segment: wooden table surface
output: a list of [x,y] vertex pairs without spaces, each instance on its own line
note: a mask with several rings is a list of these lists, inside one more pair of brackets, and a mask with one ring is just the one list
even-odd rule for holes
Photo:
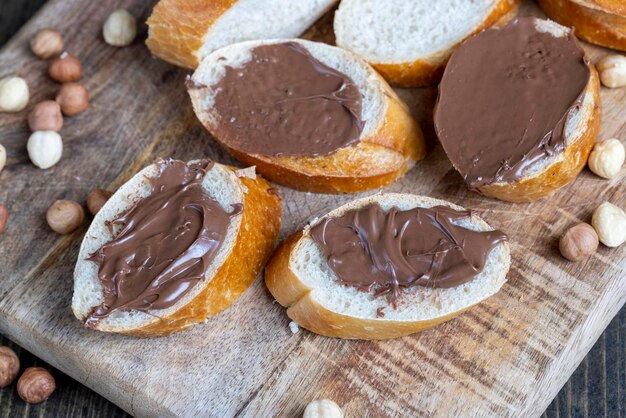
[[[626,307],[614,319],[595,345],[546,411],[543,417],[626,417]],[[74,417],[120,417],[127,416],[125,412],[97,394],[18,347],[0,335],[0,344],[10,346],[16,350],[24,367],[36,365],[48,368],[57,380],[57,389],[50,399],[40,405],[30,406],[20,400],[15,390],[15,385],[0,390],[0,418],[19,416]],[[46,0],[14,0],[0,2],[0,47],[4,44],[36,11]],[[5,76],[0,65],[0,76]]]

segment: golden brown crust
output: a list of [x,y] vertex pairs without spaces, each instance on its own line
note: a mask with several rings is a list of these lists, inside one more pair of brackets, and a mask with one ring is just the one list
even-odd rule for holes
[[604,10],[605,12],[621,15],[626,17],[626,3],[622,0],[575,0],[575,2],[580,4],[581,6],[585,6],[585,3]]
[[541,7],[548,17],[563,25],[576,28],[576,36],[588,42],[607,47],[626,51],[626,17],[586,7],[569,0],[538,0]]
[[454,313],[431,320],[419,321],[390,321],[382,319],[371,319],[357,318],[330,311],[312,299],[311,294],[312,289],[302,283],[290,269],[289,264],[291,253],[302,236],[302,232],[297,232],[282,242],[268,263],[265,270],[265,283],[274,298],[283,306],[287,307],[287,315],[301,326],[311,331],[324,336],[354,339],[367,339],[371,340],[395,338],[421,331],[451,319],[455,317],[471,307],[467,307]]
[[203,43],[203,39],[209,28],[220,16],[238,0],[161,0],[155,6],[152,14],[147,21],[149,28],[149,36],[146,43],[152,54],[175,65],[191,69],[196,68],[200,60],[197,54]]
[[370,63],[393,87],[413,87],[426,86],[435,84],[441,79],[445,65],[456,48],[459,45],[466,39],[479,32],[491,26],[502,26],[514,17],[522,0],[501,0],[488,17],[471,33],[466,37],[441,54],[430,58],[427,60],[419,60],[409,63]]
[[601,109],[599,93],[599,79],[596,69],[591,65],[590,87],[594,98],[594,107],[581,137],[564,151],[561,159],[552,165],[546,170],[535,176],[524,179],[520,182],[507,184],[494,184],[482,187],[478,191],[484,195],[512,202],[529,202],[544,198],[574,179],[585,166],[590,152],[599,134],[601,125]]
[[[256,179],[239,178],[247,190],[244,194],[242,221],[234,248],[207,287],[185,306],[170,316],[141,328],[125,332],[129,334],[141,336],[163,336],[186,329],[227,308],[249,287],[261,271],[277,240],[281,221],[281,201],[277,194],[270,191],[271,185],[266,181],[257,175]],[[229,167],[233,172],[237,169]]]
[[[343,148],[328,156],[306,157],[276,157],[246,154],[232,149],[221,143],[234,157],[248,165],[255,165],[258,172],[272,181],[296,189],[320,193],[352,193],[381,187],[390,183],[402,176],[412,167],[415,161],[423,159],[426,154],[426,147],[422,131],[405,106],[383,79],[378,77],[384,87],[387,100],[387,110],[382,124],[373,136],[361,140],[357,145]],[[213,131],[210,125],[204,124],[209,131]]]

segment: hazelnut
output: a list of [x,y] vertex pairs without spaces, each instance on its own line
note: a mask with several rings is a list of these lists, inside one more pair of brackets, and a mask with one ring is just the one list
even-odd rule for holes
[[8,214],[8,210],[5,205],[0,204],[0,235],[3,233],[6,228],[8,222],[9,212]]
[[53,231],[62,234],[67,234],[77,229],[82,224],[84,217],[84,211],[81,205],[74,201],[68,200],[57,200],[47,209],[46,218],[48,224]]
[[103,36],[106,43],[113,46],[128,46],[133,42],[137,34],[137,25],[135,17],[126,10],[124,9],[117,9],[109,15],[103,26]]
[[607,247],[617,247],[626,241],[626,213],[620,208],[608,202],[604,202],[595,210],[592,216],[592,224],[598,235],[600,241]]
[[0,172],[2,171],[6,164],[6,149],[0,143]]
[[63,122],[63,118],[61,113],[61,109],[58,103],[52,100],[46,100],[37,104],[30,112],[28,118],[28,123],[31,131],[53,131],[58,132],[62,128]]
[[54,392],[56,385],[54,378],[46,369],[39,367],[28,367],[19,379],[17,385],[17,391],[21,399],[30,404],[40,403],[46,399]]
[[303,418],[343,418],[343,412],[339,406],[334,402],[330,400],[324,399],[322,400],[315,400],[309,403],[305,409],[303,416]]
[[108,200],[112,194],[111,192],[101,189],[94,189],[88,194],[87,199],[87,207],[90,213],[94,216],[97,214],[102,207]]
[[6,387],[12,383],[18,375],[20,367],[20,362],[18,357],[14,351],[10,348],[6,346],[0,346],[0,388]]
[[599,242],[596,232],[591,225],[584,223],[580,223],[568,229],[561,237],[559,243],[559,248],[562,256],[571,261],[580,261],[585,259],[592,255],[597,249]]
[[79,80],[82,76],[82,66],[77,57],[66,52],[63,52],[60,56],[52,61],[49,67],[49,76],[55,81],[63,83]]
[[32,133],[27,142],[27,150],[30,158],[34,165],[42,169],[46,169],[52,167],[60,160],[63,149],[62,139],[58,133],[51,131],[39,131]]
[[52,29],[43,29],[38,32],[31,40],[30,44],[33,54],[42,59],[48,59],[58,55],[63,51],[64,43],[63,37],[60,32]]
[[613,88],[626,86],[626,57],[619,55],[610,55],[603,58],[598,64],[598,69],[601,81],[606,87]]
[[609,179],[616,177],[624,164],[626,152],[623,144],[617,139],[609,139],[596,143],[592,151],[589,156],[588,163],[590,170],[601,177]]
[[19,77],[6,77],[0,80],[0,111],[5,112],[18,112],[25,108],[28,103],[29,97],[29,89],[25,80]]
[[66,83],[62,85],[56,97],[56,101],[61,107],[61,111],[68,116],[75,116],[85,111],[89,105],[89,95],[87,90],[83,85],[73,82],[71,83]]

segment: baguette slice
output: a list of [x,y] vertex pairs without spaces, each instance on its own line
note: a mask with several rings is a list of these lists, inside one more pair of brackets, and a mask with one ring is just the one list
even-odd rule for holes
[[[417,286],[404,290],[398,300],[398,305],[395,310],[385,297],[378,297],[338,283],[321,250],[310,236],[310,226],[288,237],[275,252],[265,269],[265,283],[276,300],[283,306],[287,307],[287,315],[301,326],[311,331],[325,336],[356,339],[383,339],[399,337],[423,330],[453,318],[469,308],[496,293],[504,283],[510,264],[509,244],[505,242],[498,244],[489,254],[484,270],[471,281],[453,288],[433,288]],[[464,208],[438,199],[407,194],[382,194],[356,200],[332,211],[320,219],[313,220],[311,224],[315,225],[326,217],[340,216],[350,210],[376,202],[385,210],[396,207],[402,210],[443,205],[459,210]],[[476,215],[472,215],[471,219],[462,221],[461,225],[474,230],[493,230],[490,226]],[[377,316],[377,309],[383,309],[384,318]]]
[[[567,148],[562,152],[549,157],[542,158],[525,169],[523,178],[519,181],[510,183],[500,182],[482,186],[477,189],[481,194],[511,202],[529,202],[538,200],[546,197],[574,179],[585,166],[589,155],[599,134],[601,126],[601,103],[599,94],[600,88],[599,76],[594,66],[590,63],[590,77],[583,98],[581,107],[570,113],[566,120],[565,133],[565,141]],[[537,25],[541,25],[541,31],[550,33],[556,37],[566,36],[570,30],[552,21],[537,19]]]
[[476,33],[491,26],[504,24],[515,15],[521,0],[478,0],[474,1],[460,0],[415,0],[411,1],[377,0],[343,0],[335,14],[334,27],[337,45],[350,50],[360,55],[374,67],[392,86],[403,87],[413,87],[435,84],[441,77],[445,64],[456,47],[466,39]]
[[335,68],[350,77],[362,94],[362,118],[365,123],[359,142],[355,145],[342,148],[329,155],[315,156],[269,156],[257,154],[246,154],[230,148],[214,135],[216,139],[236,158],[248,165],[255,165],[259,173],[276,182],[300,190],[324,193],[349,193],[380,187],[392,182],[401,176],[426,154],[426,147],[420,127],[410,114],[406,106],[389,86],[367,63],[348,51],[322,43],[294,39],[251,41],[227,46],[207,56],[193,74],[191,84],[203,86],[202,88],[190,88],[189,92],[196,115],[210,133],[214,133],[219,116],[213,107],[215,93],[212,87],[222,78],[226,66],[239,67],[250,59],[250,50],[257,46],[285,42],[293,42],[302,45],[312,56],[331,68]]
[[[279,231],[281,215],[281,202],[277,194],[271,192],[271,187],[263,178],[238,177],[235,168],[215,163],[204,179],[203,186],[209,194],[217,200],[223,208],[229,210],[232,204],[243,203],[243,213],[232,218],[224,243],[206,272],[204,279],[193,287],[180,301],[170,308],[145,312],[135,311],[118,311],[99,321],[94,328],[100,331],[113,332],[143,336],[161,336],[184,330],[227,308],[252,284],[274,247]],[[97,306],[102,302],[102,287],[98,277],[98,266],[93,262],[85,260],[89,255],[111,240],[112,236],[105,223],[132,206],[135,201],[150,194],[150,187],[147,178],[158,174],[158,166],[154,164],[145,168],[119,188],[96,215],[81,245],[74,275],[74,290],[72,309],[76,317],[84,322],[92,307]]]
[[588,42],[599,45],[619,50],[626,51],[626,2],[621,3],[624,10],[620,9],[622,14],[612,13],[607,9],[596,7],[587,7],[589,4],[584,4],[579,1],[561,0],[538,0],[541,7],[548,17],[566,26],[574,27],[576,30],[576,36]]
[[626,2],[622,0],[571,0],[574,2],[582,6],[589,8],[595,9],[609,13],[620,15],[626,17]]
[[230,44],[247,40],[298,37],[335,4],[338,0],[310,0],[304,1],[288,0],[162,0],[155,7],[152,14],[147,21],[149,33],[146,43],[151,52],[156,56],[166,61],[181,67],[192,69],[196,68],[202,58],[214,50]]

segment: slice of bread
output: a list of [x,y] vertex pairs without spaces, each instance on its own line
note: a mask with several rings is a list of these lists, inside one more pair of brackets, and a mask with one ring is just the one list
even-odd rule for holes
[[151,52],[156,56],[175,65],[191,69],[196,68],[202,58],[217,49],[230,44],[247,40],[298,37],[335,4],[338,0],[310,0],[304,1],[288,0],[162,0],[154,8],[153,12],[147,21],[149,33],[146,43]]
[[203,86],[189,90],[195,112],[199,119],[210,132],[214,134],[219,116],[214,108],[215,92],[212,87],[224,76],[226,66],[239,67],[251,59],[250,49],[262,45],[289,42],[300,44],[315,58],[324,64],[341,72],[349,77],[358,88],[362,98],[362,110],[361,119],[365,122],[357,145],[341,148],[330,155],[310,156],[271,156],[243,153],[232,149],[215,137],[234,157],[249,165],[255,165],[259,173],[276,182],[294,188],[308,191],[326,193],[342,193],[355,192],[380,187],[392,182],[401,176],[426,154],[426,147],[420,127],[410,114],[406,106],[382,78],[365,62],[350,52],[330,45],[309,41],[292,39],[288,40],[273,40],[251,41],[230,45],[214,52],[205,58],[192,76],[192,84]]
[[401,87],[414,87],[434,84],[439,81],[445,64],[455,48],[465,39],[492,25],[503,24],[515,15],[521,0],[421,0],[405,1],[383,0],[343,0],[335,14],[334,27],[337,45],[350,50],[360,55],[376,69],[391,85]]
[[[310,236],[310,226],[306,226],[304,230],[288,237],[275,252],[265,269],[265,283],[276,300],[283,306],[287,307],[287,315],[301,326],[318,334],[334,337],[358,339],[383,339],[399,337],[423,330],[453,318],[474,305],[496,293],[504,283],[511,262],[509,244],[505,242],[499,243],[489,254],[483,271],[467,283],[452,288],[436,288],[417,286],[404,289],[398,298],[396,308],[392,307],[387,298],[339,284],[320,248]],[[386,211],[394,207],[404,211],[418,207],[446,206],[463,211],[462,207],[437,199],[407,194],[382,194],[356,200],[332,211],[320,219],[312,220],[311,225],[315,225],[327,217],[338,217],[351,210],[376,202]],[[494,229],[476,215],[472,215],[471,219],[462,220],[458,224],[469,229],[482,231]],[[384,317],[379,316],[380,309],[384,313]]]
[[[202,186],[229,213],[233,204],[243,204],[243,214],[232,218],[225,240],[205,274],[204,279],[197,284],[180,300],[170,308],[145,312],[135,311],[115,311],[95,324],[95,330],[144,336],[161,336],[184,330],[227,308],[249,287],[261,270],[277,239],[281,221],[281,202],[277,194],[271,191],[271,186],[259,176],[238,176],[235,168],[216,163],[206,174]],[[74,275],[74,290],[72,309],[76,317],[84,322],[93,307],[100,305],[103,299],[102,286],[98,276],[98,265],[86,258],[113,238],[106,223],[130,207],[139,199],[149,195],[151,188],[147,178],[158,174],[158,167],[155,163],[145,168],[119,188],[96,215],[81,245]]]
[[[588,7],[591,0],[586,0],[587,3],[583,3],[579,0],[575,2],[570,0],[538,0],[541,7],[548,17],[566,26],[574,27],[576,30],[576,36],[588,42],[599,45],[615,49],[626,51],[626,14],[618,14],[612,13],[607,9],[596,7]],[[600,2],[598,1],[591,4],[598,6]],[[626,9],[626,2],[622,2],[623,8]]]
[[[567,148],[562,152],[542,158],[528,166],[523,173],[523,177],[519,181],[511,183],[500,182],[478,187],[477,190],[484,195],[512,202],[529,202],[544,198],[574,179],[586,165],[587,159],[599,134],[601,126],[601,105],[599,93],[600,87],[598,74],[593,65],[589,63],[590,71],[590,77],[586,87],[580,108],[572,110],[566,120],[565,131],[565,143]],[[567,35],[570,29],[548,20],[536,19],[537,29],[541,32],[549,33],[556,37],[562,37]]]
[[626,17],[626,2],[622,0],[572,0],[573,2],[585,7],[599,10],[605,12],[620,15]]

